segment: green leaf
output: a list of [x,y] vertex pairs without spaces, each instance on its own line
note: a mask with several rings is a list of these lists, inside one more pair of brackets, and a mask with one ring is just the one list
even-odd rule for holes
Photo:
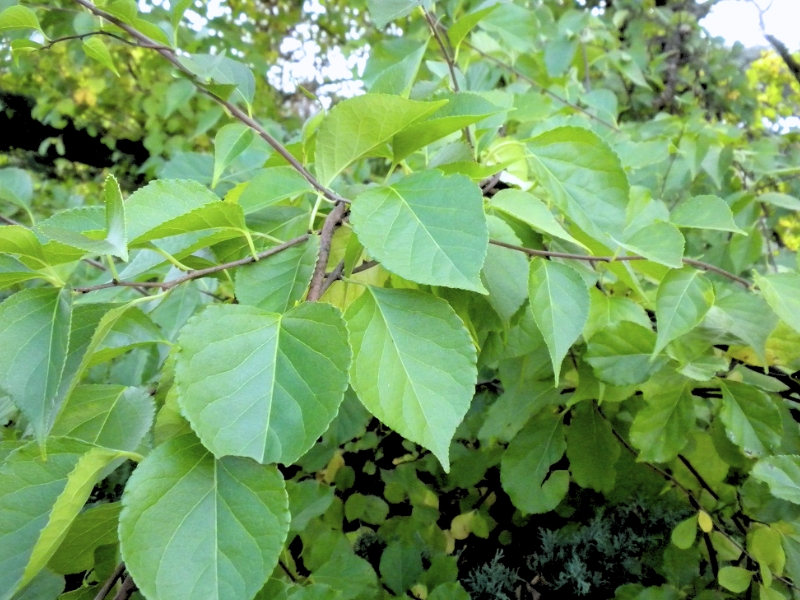
[[366,408],[382,422],[410,440],[431,450],[448,472],[450,441],[470,405],[477,377],[475,348],[463,323],[446,301],[418,291],[385,289],[370,287],[347,309],[345,313],[354,355],[350,373],[351,385]]
[[686,379],[666,374],[655,378],[645,386],[644,395],[646,405],[637,412],[630,430],[630,439],[633,446],[640,450],[638,460],[662,463],[672,460],[685,446],[688,440],[688,433],[695,427],[695,418],[694,401]]
[[48,452],[45,460],[37,444],[32,442],[13,452],[0,468],[0,512],[3,516],[0,525],[0,598],[7,600],[14,592],[27,584],[46,565],[57,549],[96,483],[99,473],[112,461],[120,456],[117,452],[90,446],[74,440],[51,438],[47,446]]
[[658,333],[653,355],[657,355],[671,341],[695,328],[703,319],[714,302],[714,291],[711,282],[697,269],[686,267],[678,270],[672,270],[666,275],[659,285],[656,297],[656,313]]
[[566,450],[561,416],[551,413],[541,413],[530,421],[517,435],[512,441],[502,457],[500,475],[502,487],[509,495],[515,507],[525,514],[538,514],[552,511],[565,496],[569,485],[569,475],[567,471],[550,471],[552,465],[559,461]]
[[[33,181],[29,173],[25,170],[13,167],[0,168],[0,199],[5,200],[14,204],[25,211],[32,223],[35,220],[30,207],[31,202],[33,195]],[[21,42],[26,40],[12,40],[12,47],[15,42]]]
[[790,195],[774,192],[768,192],[758,196],[758,201],[763,203],[763,202],[792,211],[800,211],[800,199]]
[[99,36],[94,36],[82,41],[82,45],[86,55],[95,60],[119,77],[119,73],[115,66],[113,59],[105,43],[101,40]]
[[37,268],[48,266],[48,262],[44,254],[41,244],[34,233],[25,227],[21,226],[3,226],[0,238],[0,253],[9,254],[19,256],[27,265]]
[[94,445],[126,451],[135,452],[150,429],[155,413],[155,403],[146,389],[103,384],[77,386],[65,403],[52,429],[52,435],[71,437]]
[[781,456],[770,456],[760,459],[754,466],[751,473],[754,478],[767,484],[773,496],[800,505],[800,456],[794,455],[783,455]]
[[5,349],[0,354],[0,389],[4,390],[29,421],[38,442],[43,445],[60,406],[56,401],[68,350],[72,313],[70,291],[48,288],[24,290],[5,300],[0,306],[0,348]]
[[719,584],[724,588],[735,593],[744,593],[749,587],[754,573],[743,568],[732,566],[724,566],[719,570],[718,577]]
[[558,127],[528,141],[529,161],[531,168],[558,208],[566,214],[575,224],[592,237],[607,246],[616,248],[616,241],[623,240],[630,189],[627,177],[618,158],[607,144],[591,131],[574,127]]
[[347,499],[344,506],[345,517],[350,521],[360,520],[373,525],[381,525],[387,518],[389,511],[389,506],[382,498],[372,495],[365,495],[357,492],[350,495]]
[[736,337],[732,341],[739,340],[752,347],[762,364],[767,364],[766,349],[767,340],[778,322],[778,317],[771,312],[768,305],[763,298],[757,295],[743,291],[737,291],[715,300],[715,305],[711,307],[703,324],[704,328],[712,328],[721,335],[731,334]]
[[416,548],[399,541],[395,541],[389,544],[382,554],[380,562],[380,572],[383,580],[394,593],[399,596],[415,584],[424,571],[420,551]]
[[[489,293],[488,300],[492,306],[504,322],[509,323],[511,319],[524,303],[528,296],[528,290],[526,281],[529,269],[528,260],[524,254],[513,250],[490,244],[488,248],[481,275],[482,281]],[[521,245],[521,241],[515,235],[512,228],[499,218],[490,215],[486,218],[491,239],[502,241],[514,245]]]
[[307,590],[311,593],[301,597],[305,600],[315,600],[320,596],[315,588],[325,586],[337,592],[336,600],[364,600],[378,597],[376,572],[367,561],[355,555],[347,540],[342,536],[332,550],[330,559],[312,572],[311,578],[316,584]]
[[614,488],[616,477],[615,464],[621,453],[621,447],[614,434],[610,424],[601,416],[593,401],[579,403],[566,431],[567,453],[573,478],[581,487],[594,489],[599,492],[609,492]]
[[128,261],[127,238],[125,219],[125,208],[120,188],[116,179],[113,175],[109,175],[106,179],[104,187],[105,216],[106,232],[106,241],[111,245],[114,250],[113,254],[119,257],[126,262]]
[[549,350],[555,376],[557,383],[563,360],[572,345],[580,336],[589,314],[590,299],[588,290],[581,276],[573,269],[565,264],[544,260],[533,260],[530,267],[529,282],[530,303],[536,323],[542,334]]
[[428,600],[470,600],[470,596],[459,583],[446,583],[436,586],[428,597]]
[[477,10],[462,16],[449,27],[447,32],[450,43],[457,54],[462,41],[469,33],[483,18],[487,16],[499,6],[495,4],[490,6]]
[[127,568],[144,596],[151,600],[193,598],[199,594],[221,600],[252,598],[260,590],[276,565],[288,531],[290,517],[283,479],[274,466],[265,466],[237,457],[214,458],[192,434],[166,442],[156,448],[136,469],[126,485],[119,528],[122,554]]
[[796,331],[800,332],[800,275],[793,273],[781,273],[772,275],[762,276],[755,273],[756,284],[769,305],[782,320]]
[[328,304],[305,304],[281,315],[242,305],[214,305],[192,318],[184,328],[178,341],[179,352],[176,365],[175,379],[182,411],[205,445],[217,456],[233,455],[250,457],[262,463],[279,462],[291,464],[304,454],[327,428],[336,415],[347,387],[347,371],[351,360],[345,325],[338,310]]
[[428,45],[427,40],[423,42],[402,38],[390,38],[381,41],[371,48],[369,57],[362,76],[363,83],[371,93],[379,93],[390,94],[408,97],[415,80]]
[[392,143],[394,154],[394,162],[398,163],[417,150],[480,121],[489,116],[500,113],[506,110],[491,103],[478,94],[462,92],[455,94],[447,94],[436,98],[448,102],[423,121],[417,121],[396,135]]
[[265,169],[252,179],[239,197],[238,202],[245,214],[249,214],[277,203],[284,199],[296,196],[313,190],[308,181],[291,166],[282,166]]
[[536,230],[547,234],[555,238],[561,239],[579,246],[584,246],[574,238],[558,223],[553,215],[543,202],[531,194],[515,189],[504,189],[495,194],[488,203],[489,207],[522,221]]
[[670,219],[673,224],[679,227],[704,229],[745,233],[735,224],[732,211],[726,202],[717,196],[709,195],[704,195],[691,198],[683,202],[673,210]]
[[698,526],[697,519],[697,515],[692,515],[692,516],[680,522],[673,530],[671,534],[671,540],[674,545],[683,550],[690,548],[694,544],[697,534]]
[[370,16],[375,25],[378,29],[382,29],[391,21],[408,15],[417,7],[425,6],[427,8],[430,4],[430,0],[368,0],[367,4]]
[[306,528],[311,520],[325,513],[334,500],[334,487],[323,485],[312,479],[299,482],[290,481],[286,482],[291,518],[290,531],[301,532]]
[[235,102],[243,101],[249,108],[252,104],[256,88],[255,77],[250,69],[244,64],[221,54],[214,55],[208,54],[192,54],[187,56],[180,56],[179,59],[182,65],[198,77],[205,81],[209,81],[222,86],[226,90],[232,88],[234,92],[233,97]]
[[47,278],[44,274],[32,270],[22,262],[10,256],[0,255],[0,289],[7,288],[22,282],[39,278]]
[[723,396],[720,416],[726,428],[729,439],[741,448],[746,456],[759,457],[767,454],[781,442],[783,431],[782,420],[777,406],[767,394],[754,386],[727,380],[719,383]]
[[214,168],[211,185],[212,189],[216,187],[223,172],[230,164],[237,157],[249,147],[255,136],[253,129],[241,123],[237,122],[223,126],[216,134],[214,145],[215,157]]
[[402,277],[420,283],[452,287],[486,293],[480,280],[480,273],[487,252],[488,233],[480,189],[467,178],[459,175],[446,176],[438,171],[433,170],[415,173],[402,179],[394,185],[370,189],[356,197],[352,205],[350,219],[359,240],[373,257],[381,262],[382,266]]
[[96,505],[79,514],[72,523],[65,538],[51,558],[48,563],[48,568],[57,573],[66,575],[91,570],[95,563],[95,550],[101,545],[116,545],[118,541],[117,526],[121,506],[119,502]]
[[319,242],[318,236],[311,236],[309,240],[269,257],[236,270],[235,281],[235,292],[238,301],[243,304],[256,306],[264,310],[281,314],[287,311],[302,299],[309,285],[318,254]]
[[592,367],[596,376],[607,383],[620,386],[641,384],[666,363],[666,357],[660,357],[651,362],[656,340],[656,334],[650,329],[629,321],[620,321],[609,325],[596,334],[589,340],[584,358]]
[[447,101],[427,102],[412,101],[398,96],[378,94],[368,94],[344,100],[332,108],[322,123],[317,134],[315,161],[318,178],[321,184],[327,186],[348,166],[356,160],[365,156],[387,143],[398,133],[411,124],[431,114],[444,105]]
[[36,30],[44,34],[36,15],[30,8],[20,5],[13,5],[0,12],[0,32],[21,29],[31,29]]
[[592,286],[589,290],[591,303],[588,319],[583,331],[584,338],[588,340],[592,338],[594,334],[611,324],[620,321],[629,321],[650,329],[651,321],[643,307],[627,297],[609,295]]
[[674,224],[663,222],[655,222],[638,230],[631,235],[625,238],[621,245],[630,251],[640,255],[651,261],[676,269],[682,268],[683,264],[682,260],[686,240]]

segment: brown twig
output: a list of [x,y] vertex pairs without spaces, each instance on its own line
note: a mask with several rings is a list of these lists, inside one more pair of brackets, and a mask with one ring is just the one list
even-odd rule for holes
[[114,596],[114,600],[128,600],[133,593],[138,589],[132,578],[129,573],[123,581],[121,586],[116,595]]
[[[531,256],[550,258],[558,258],[578,260],[590,262],[606,262],[608,263],[615,262],[645,261],[650,260],[645,257],[637,255],[617,256],[593,256],[533,249],[517,246],[496,240],[490,240],[491,244],[525,253]],[[749,281],[714,265],[694,259],[686,258],[682,258],[682,263],[704,270],[718,274],[734,281],[749,288],[753,285]]]
[[84,293],[116,287],[153,288],[164,290],[168,290],[186,282],[213,274],[227,269],[245,265],[271,256],[307,240],[310,234],[304,234],[260,253],[255,256],[250,256],[234,261],[202,269],[190,271],[185,275],[176,279],[164,282],[148,282],[114,281],[93,286],[73,288],[73,292]]
[[156,44],[152,45],[148,45],[132,42],[123,37],[111,32],[100,30],[81,34],[71,35],[53,39],[46,44],[37,49],[39,51],[49,49],[58,43],[74,40],[80,40],[97,35],[104,35],[130,46],[135,47],[151,49],[157,49],[161,48],[171,50],[170,48],[165,46]]
[[322,296],[333,283],[342,277],[344,270],[345,265],[344,260],[341,260],[332,272],[328,273],[325,278],[321,289],[320,296]]
[[109,578],[106,580],[96,595],[94,600],[104,600],[113,586],[123,575],[125,570],[125,565],[122,561],[116,568]]
[[322,295],[328,261],[330,254],[333,235],[337,227],[341,222],[347,208],[344,203],[337,203],[325,219],[320,235],[320,247],[317,262],[312,276],[307,299],[309,301],[317,301]]

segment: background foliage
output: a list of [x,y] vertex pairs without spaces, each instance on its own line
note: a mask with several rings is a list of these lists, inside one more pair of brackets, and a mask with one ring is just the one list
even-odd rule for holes
[[[800,589],[800,319],[798,137],[785,118],[798,115],[797,59],[784,50],[756,55],[707,37],[697,23],[714,3],[689,0],[512,1],[429,0],[161,2],[119,0],[0,1],[0,295],[0,598],[160,598],[359,599],[399,597],[436,600],[596,597],[626,599],[796,598]],[[323,75],[338,55],[365,62],[360,95]],[[293,65],[310,51],[316,75],[292,89]]]

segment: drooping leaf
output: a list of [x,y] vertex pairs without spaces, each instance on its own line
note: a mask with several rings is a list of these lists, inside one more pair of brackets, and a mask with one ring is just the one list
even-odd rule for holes
[[317,133],[315,161],[318,179],[324,185],[329,185],[334,178],[351,163],[389,142],[395,135],[414,122],[431,114],[447,102],[423,102],[410,100],[397,96],[378,94],[369,94],[348,99],[334,106],[324,120]]
[[279,166],[265,169],[255,176],[247,185],[237,201],[247,215],[286,199],[312,190],[311,184],[291,166]]
[[256,85],[255,77],[249,67],[238,61],[228,57],[223,54],[214,55],[210,54],[193,54],[186,56],[181,55],[179,59],[182,65],[203,80],[219,84],[225,90],[232,90],[234,101],[243,101],[248,107],[252,104],[255,93]]
[[659,263],[674,269],[680,269],[683,265],[682,261],[686,240],[674,224],[663,222],[655,222],[638,230],[622,240],[621,246],[654,262]]
[[491,115],[501,113],[504,109],[493,104],[477,94],[463,92],[455,94],[449,94],[439,98],[448,102],[424,120],[416,122],[403,130],[395,136],[392,145],[394,153],[394,162],[398,163],[417,150],[426,146],[453,133],[478,122]]
[[590,298],[584,281],[576,271],[567,265],[547,260],[533,260],[531,264],[529,279],[530,304],[536,323],[544,338],[549,350],[557,382],[563,360],[572,345],[580,336],[589,314]]
[[504,454],[501,462],[500,477],[503,488],[509,495],[516,508],[526,514],[540,514],[554,509],[565,496],[569,485],[569,472],[559,470],[550,472],[550,467],[561,458],[566,450],[561,417],[556,414],[545,412],[532,419],[515,437]]
[[6,600],[12,597],[15,591],[26,585],[50,560],[97,482],[98,475],[110,462],[119,457],[117,452],[91,446],[75,440],[52,438],[48,440],[46,460],[37,445],[34,441],[13,452],[0,468],[0,512],[4,515],[0,522],[0,598]]
[[196,598],[198,594],[221,600],[252,598],[263,586],[276,564],[288,531],[290,517],[283,479],[274,466],[266,466],[238,457],[215,458],[192,434],[168,441],[156,448],[136,469],[126,485],[119,528],[122,554],[127,568],[146,598],[176,600]]
[[68,350],[72,315],[71,297],[68,291],[49,288],[26,289],[5,300],[0,306],[0,347],[4,349],[0,354],[0,388],[8,394],[14,403],[30,422],[38,443],[43,444],[60,407],[57,398]]
[[794,455],[780,455],[778,456],[770,456],[760,459],[754,466],[751,473],[753,477],[767,484],[773,496],[800,505],[800,456]]
[[611,324],[594,335],[588,342],[584,358],[592,367],[596,376],[604,382],[619,386],[632,385],[642,383],[663,366],[666,358],[662,356],[651,362],[656,339],[655,333],[650,329],[629,321],[620,321]]
[[36,272],[18,260],[10,256],[0,255],[0,289],[6,288],[22,282],[34,279],[47,277],[42,273]]
[[368,5],[369,13],[376,27],[380,29],[384,28],[390,21],[403,17],[409,14],[416,8],[422,6],[428,8],[430,5],[430,0],[368,0]]
[[776,405],[765,392],[755,387],[734,381],[720,382],[723,397],[720,417],[725,426],[729,438],[748,456],[760,457],[767,454],[781,442],[783,427],[780,413]]
[[345,314],[354,355],[350,373],[351,385],[366,408],[381,421],[408,439],[431,450],[448,472],[450,442],[471,401],[477,376],[475,348],[464,325],[448,303],[431,295],[411,290],[396,290],[371,287],[350,306]]
[[289,465],[304,454],[327,428],[336,415],[346,388],[350,354],[344,322],[338,310],[326,304],[306,304],[280,315],[243,305],[213,305],[193,318],[183,329],[178,342],[179,352],[176,367],[175,379],[183,412],[205,445],[217,456],[233,455],[250,457],[262,463],[281,462]]
[[714,292],[712,284],[699,270],[689,267],[673,270],[666,275],[659,285],[656,297],[656,315],[658,327],[657,339],[653,354],[657,354],[671,341],[695,328],[703,319],[714,302]]
[[629,321],[647,328],[651,327],[650,319],[642,306],[629,298],[610,295],[605,294],[595,287],[589,290],[591,301],[589,316],[583,331],[584,338],[588,340],[596,333],[612,323],[620,321]]
[[215,188],[223,172],[230,164],[235,159],[249,147],[255,136],[253,129],[247,126],[242,123],[236,122],[224,126],[217,132],[214,143],[215,159],[211,187]]
[[469,13],[462,16],[449,27],[447,33],[451,44],[457,53],[461,43],[473,28],[484,18],[492,12],[499,6],[495,4]]
[[561,210],[579,227],[594,239],[614,249],[617,241],[622,240],[626,222],[626,212],[630,191],[628,180],[618,158],[605,142],[589,130],[573,127],[558,127],[538,136],[528,142],[529,160],[531,168],[556,205]]
[[57,573],[66,575],[90,570],[95,564],[95,551],[99,546],[118,544],[117,531],[118,519],[121,507],[120,502],[114,502],[97,505],[86,510],[77,516],[70,527],[63,541],[48,562],[48,568]]
[[52,435],[70,437],[98,446],[126,451],[135,451],[151,427],[155,413],[155,405],[147,390],[116,385],[95,385],[77,386],[66,401],[52,429]]
[[558,223],[553,215],[543,202],[531,194],[515,189],[504,189],[495,194],[489,202],[488,206],[522,221],[536,230],[577,245],[583,245],[574,238]]
[[639,460],[664,463],[675,458],[688,442],[688,434],[695,426],[695,417],[694,402],[687,378],[666,374],[662,377],[660,374],[645,386],[644,395],[646,405],[638,411],[631,426],[630,437],[632,445],[640,450]]
[[788,325],[800,333],[800,275],[793,273],[779,273],[771,275],[761,276],[756,273],[756,283],[762,294],[776,314]]
[[119,73],[115,65],[112,57],[106,45],[99,36],[94,36],[82,41],[83,48],[86,55],[97,61],[116,75],[119,76]]
[[467,178],[459,175],[446,176],[434,170],[412,174],[393,185],[371,189],[359,195],[353,203],[350,218],[359,240],[373,257],[381,262],[384,267],[400,276],[415,282],[459,288],[485,293],[479,277],[488,247],[488,233],[480,189]]
[[790,195],[776,192],[768,192],[758,196],[758,202],[764,202],[782,208],[793,211],[797,211],[800,210],[800,199]]
[[106,240],[114,249],[113,254],[120,257],[123,261],[128,262],[127,239],[127,235],[125,219],[125,207],[120,188],[116,179],[113,175],[109,175],[106,179],[104,186],[105,220],[106,228]]
[[38,268],[49,265],[44,253],[41,244],[33,232],[25,227],[17,225],[11,226],[4,226],[0,238],[0,253],[19,256],[22,261],[34,268]]
[[712,327],[721,334],[731,334],[746,344],[752,347],[762,364],[767,364],[766,351],[766,344],[768,339],[778,322],[778,317],[770,312],[768,305],[763,298],[755,294],[742,291],[738,291],[717,299],[707,314],[703,327]]
[[[528,296],[527,278],[529,269],[528,261],[524,254],[510,249],[491,244],[488,248],[481,275],[481,279],[489,293],[488,301],[500,316],[507,324],[524,303]],[[514,245],[522,245],[512,228],[498,217],[487,215],[487,222],[490,238]]]
[[7,31],[23,29],[31,29],[42,32],[39,21],[36,15],[30,8],[20,5],[13,5],[0,12],[0,31]]
[[570,464],[570,470],[575,481],[582,487],[588,487],[600,492],[609,492],[614,488],[616,476],[615,464],[621,453],[621,447],[614,434],[610,424],[601,415],[593,402],[582,402],[577,405],[575,413],[566,430],[567,454]]
[[717,196],[704,195],[691,198],[678,205],[672,212],[670,219],[673,224],[679,227],[707,229],[711,230],[728,231],[735,233],[744,233],[734,222],[732,211],[726,202]]
[[264,310],[281,314],[287,311],[303,298],[305,292],[308,287],[318,254],[319,240],[318,236],[312,236],[305,242],[250,265],[237,269],[235,279],[236,296],[240,303],[259,307]]

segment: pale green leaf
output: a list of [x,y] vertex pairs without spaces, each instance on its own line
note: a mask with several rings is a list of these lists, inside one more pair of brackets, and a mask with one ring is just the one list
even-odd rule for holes
[[711,230],[728,231],[736,233],[745,233],[735,224],[732,211],[726,202],[717,196],[709,195],[704,195],[691,198],[683,202],[673,210],[670,219],[673,224],[679,227],[707,229]]
[[626,211],[629,199],[630,189],[627,177],[618,158],[607,144],[591,131],[574,127],[559,127],[528,141],[529,161],[532,170],[555,204],[580,228],[593,238],[606,245],[615,248],[616,242],[622,239],[626,223]]
[[499,4],[494,4],[489,6],[464,15],[458,19],[449,27],[447,32],[450,43],[457,53],[461,42],[478,23],[497,8]]
[[252,179],[239,197],[238,202],[246,215],[272,205],[282,200],[308,192],[312,191],[312,187],[307,180],[292,167],[288,166],[281,166],[264,169]]
[[641,305],[626,297],[608,295],[597,288],[593,287],[589,289],[591,301],[589,316],[583,331],[584,339],[591,339],[596,333],[612,323],[620,321],[629,321],[650,329],[652,323],[645,310]]
[[108,69],[117,76],[120,76],[112,57],[106,45],[99,36],[94,36],[83,40],[82,45],[86,55],[95,60]]
[[661,282],[657,290],[655,310],[658,328],[658,333],[653,355],[658,354],[671,341],[695,328],[703,319],[714,302],[714,292],[712,284],[699,270],[689,267],[670,271]]
[[104,219],[103,210],[99,207],[78,207],[56,213],[47,219],[40,222],[37,228],[43,234],[51,239],[50,244],[55,243],[83,251],[78,253],[77,258],[86,253],[99,254],[112,254],[116,255],[121,252],[127,257],[127,248],[118,248],[107,241],[103,223]]
[[308,287],[316,263],[319,244],[319,236],[311,236],[308,241],[236,270],[235,281],[235,293],[239,303],[256,306],[267,311],[278,313],[284,313],[302,299]]
[[206,447],[217,456],[233,455],[250,457],[262,463],[279,462],[291,464],[304,454],[327,428],[336,415],[346,389],[350,354],[344,322],[338,310],[329,305],[305,303],[282,315],[243,305],[213,305],[193,318],[183,329],[178,342],[179,350],[175,377],[181,408]]
[[394,162],[398,163],[415,151],[445,137],[450,134],[463,129],[482,120],[488,116],[504,112],[504,109],[491,103],[478,94],[462,92],[462,93],[437,96],[437,100],[447,100],[447,103],[423,121],[419,121],[411,125],[396,135],[392,143],[394,154]]
[[345,100],[333,107],[321,125],[317,134],[315,161],[318,179],[322,185],[329,185],[338,174],[354,161],[367,155],[388,142],[398,133],[413,123],[431,114],[447,102],[422,102],[410,100],[397,96],[378,94],[369,94]]
[[782,455],[780,456],[769,456],[761,459],[754,466],[751,473],[754,478],[767,484],[773,496],[800,505],[800,456],[794,455]]
[[106,230],[106,240],[115,250],[113,254],[120,257],[123,261],[128,262],[127,237],[125,218],[125,206],[119,185],[116,179],[113,175],[109,175],[106,179],[104,186],[105,220]]
[[730,335],[735,336],[732,342],[740,341],[752,347],[762,364],[767,364],[766,351],[766,342],[778,323],[778,317],[771,312],[767,303],[763,298],[755,294],[744,291],[738,291],[717,299],[709,311],[702,327],[712,329],[720,336]]
[[4,517],[0,522],[0,599],[5,600],[11,598],[14,592],[28,583],[48,562],[66,535],[71,524],[83,506],[97,481],[98,475],[110,462],[119,457],[117,452],[90,446],[74,440],[51,438],[48,442],[46,460],[36,443],[32,442],[13,452],[0,468],[0,512]]
[[36,272],[18,260],[10,256],[0,255],[0,289],[6,288],[28,280],[47,277],[42,273]]
[[243,101],[248,107],[252,104],[256,88],[256,80],[250,68],[238,61],[221,54],[191,54],[186,56],[181,55],[179,59],[182,65],[202,80],[209,81],[221,86],[226,90],[233,90],[233,101]]
[[38,442],[43,444],[60,407],[56,401],[68,350],[72,315],[71,296],[70,291],[48,288],[23,290],[4,301],[0,306],[0,348],[5,349],[0,354],[0,389],[4,390],[29,421]]
[[[5,167],[0,170],[0,200],[4,200],[12,203],[26,212],[32,223],[35,219],[31,211],[31,202],[33,195],[33,181],[29,173],[22,169],[14,167]],[[15,42],[26,42],[29,40],[12,40],[12,49]]]
[[30,8],[20,5],[13,5],[0,12],[0,32],[21,29],[32,29],[43,33],[38,19],[36,15]]
[[95,384],[76,387],[65,403],[52,429],[52,435],[70,437],[98,446],[132,452],[136,450],[151,427],[155,413],[155,403],[146,389],[120,386]]
[[777,406],[766,393],[753,386],[733,381],[719,382],[723,394],[722,407],[720,411],[720,417],[725,426],[729,439],[741,448],[746,456],[759,457],[767,454],[780,444],[783,432],[782,420]]
[[423,6],[430,7],[430,0],[368,0],[368,7],[370,16],[375,25],[378,29],[382,29],[391,21],[406,16],[412,12],[415,8]]
[[697,519],[697,515],[692,515],[692,516],[680,522],[673,530],[671,534],[671,540],[674,545],[683,550],[690,548],[693,545],[697,535],[698,526]]
[[610,423],[604,419],[593,402],[585,401],[578,404],[569,425],[566,430],[567,454],[573,479],[581,487],[594,489],[599,492],[609,492],[614,488],[616,477],[615,464],[621,453],[621,446],[614,434]]
[[[497,313],[507,324],[524,303],[528,296],[527,278],[529,269],[528,260],[524,254],[513,250],[490,244],[488,249],[481,276],[482,281],[489,293],[488,300]],[[499,218],[491,215],[486,217],[491,239],[519,246],[521,242],[510,226]]]
[[75,518],[65,538],[51,558],[48,563],[48,568],[57,573],[66,575],[90,570],[94,565],[95,561],[94,552],[100,545],[113,545],[118,543],[117,525],[121,506],[118,502],[97,505],[81,513]]
[[43,252],[41,244],[33,232],[24,226],[15,225],[13,226],[3,226],[1,231],[0,240],[0,253],[15,255],[25,260],[25,263],[36,268],[47,265],[47,260]]
[[639,460],[662,463],[668,462],[677,456],[688,442],[688,434],[695,426],[694,402],[686,378],[666,375],[657,377],[645,387],[644,394],[646,405],[638,411],[631,426],[630,437],[632,445],[640,451]]
[[171,15],[170,21],[174,29],[177,29],[178,25],[181,21],[186,10],[192,7],[194,0],[177,0],[176,2],[170,3]]
[[410,440],[431,450],[448,472],[450,441],[470,405],[477,377],[475,348],[463,323],[446,301],[418,291],[370,288],[347,309],[346,316],[354,358],[350,372],[351,385],[366,408],[382,422]]
[[126,485],[119,529],[122,553],[126,566],[142,593],[150,600],[175,600],[204,597],[220,600],[237,600],[254,597],[264,584],[276,565],[288,531],[290,517],[283,479],[274,466],[263,466],[249,460],[236,457],[215,458],[192,434],[166,442],[155,449],[136,469]]
[[680,269],[683,265],[682,261],[685,245],[685,239],[676,226],[670,223],[662,222],[655,222],[638,230],[631,235],[626,237],[620,244],[625,248],[650,260],[675,269]]
[[769,305],[782,320],[796,331],[800,332],[800,275],[793,273],[781,273],[771,275],[761,276],[756,273],[756,284]]
[[563,360],[572,345],[580,336],[589,314],[590,299],[587,287],[580,275],[573,269],[565,264],[544,260],[533,260],[530,267],[529,282],[530,305],[537,325],[543,336],[549,350],[556,380],[558,381]]
[[[210,238],[220,242],[227,237],[235,237],[244,234],[247,230],[243,212],[240,206],[220,201],[215,201],[171,220],[160,224],[141,235],[131,240],[131,245],[142,245],[150,241],[180,235],[205,231],[217,232],[221,235]],[[209,241],[205,239],[202,246],[208,245]]]
[[485,293],[479,277],[488,247],[488,233],[480,189],[467,178],[459,175],[447,176],[434,170],[415,173],[402,179],[394,185],[370,189],[356,197],[351,209],[350,219],[359,240],[371,255],[390,271],[414,282],[452,287]]
[[719,570],[718,579],[720,586],[734,593],[744,593],[749,587],[754,573],[741,567],[731,566],[724,566]]
[[585,359],[592,367],[596,376],[604,382],[620,386],[639,384],[643,382],[664,365],[666,357],[660,357],[654,361],[651,361],[656,339],[655,333],[650,329],[629,321],[620,321],[609,325],[594,335],[588,342]]
[[774,206],[792,211],[800,211],[800,199],[790,195],[776,192],[768,192],[758,196],[758,202],[765,202]]
[[525,514],[538,514],[552,511],[565,496],[569,485],[569,475],[567,471],[550,471],[552,465],[560,460],[566,449],[561,416],[551,413],[542,413],[528,422],[512,441],[505,452],[501,461],[500,476],[502,487],[509,495],[515,507]]
[[543,202],[531,194],[515,189],[504,189],[495,194],[488,203],[489,207],[499,211],[524,222],[536,230],[577,245],[584,246],[574,238],[558,223],[553,215]]
[[325,513],[334,500],[334,488],[311,479],[298,482],[291,481],[286,482],[291,518],[290,531],[301,532],[306,528],[311,520]]
[[369,57],[362,76],[363,83],[371,93],[393,94],[408,97],[417,74],[428,45],[427,40],[423,42],[411,39],[391,37],[380,41],[371,48]]
[[230,164],[235,159],[249,147],[255,136],[253,129],[247,126],[242,123],[236,122],[224,126],[217,132],[214,143],[215,161],[211,185],[212,189],[216,187],[223,172]]

